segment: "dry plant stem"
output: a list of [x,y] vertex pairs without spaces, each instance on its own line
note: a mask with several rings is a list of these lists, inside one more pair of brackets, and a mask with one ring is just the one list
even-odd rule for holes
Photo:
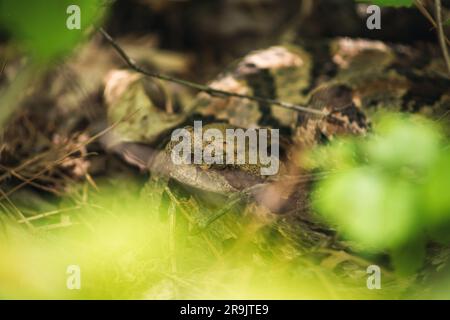
[[328,116],[328,113],[318,110],[298,105],[280,101],[273,99],[269,99],[256,96],[251,96],[215,89],[211,87],[176,78],[161,74],[148,71],[136,64],[112,37],[102,28],[99,29],[105,38],[113,47],[131,69],[146,76],[169,82],[176,83],[195,90],[207,93],[214,97],[225,98],[231,97],[250,100],[279,106],[287,109],[323,116]]
[[0,201],[17,191],[24,187],[41,176],[54,167],[62,163],[69,157],[75,153],[79,151],[85,146],[91,143],[107,133],[113,129],[118,125],[124,121],[128,120],[135,115],[140,110],[137,110],[131,114],[126,116],[110,126],[92,137],[86,141],[76,148],[68,152],[57,160],[49,164],[44,168],[37,173],[32,176],[10,190],[1,194],[0,195]]
[[[34,182],[30,182],[29,184],[34,187],[45,191],[48,192],[52,193],[56,195],[61,195],[61,194],[58,190],[48,187],[42,185]],[[26,181],[27,178],[18,173],[13,170],[7,168],[0,164],[0,169],[7,171],[11,173],[11,176],[13,176],[19,180],[24,181]]]
[[205,221],[201,223],[201,224],[195,232],[193,232],[193,236],[204,231],[213,223],[226,214],[236,205],[243,199],[243,195],[239,194],[238,194],[234,196],[233,196],[229,199],[227,204],[220,210],[216,213],[215,213]]
[[[432,16],[425,7],[420,0],[415,0],[415,4],[418,9],[433,26],[436,29],[438,29],[438,27],[437,23]],[[450,45],[450,41],[444,34],[445,42],[449,45]]]
[[6,67],[7,61],[5,60],[2,66],[0,71],[0,75],[2,75]]
[[445,36],[442,18],[442,7],[441,0],[435,0],[435,5],[437,24],[438,37],[443,54],[448,71],[450,77],[450,58],[447,45],[445,40]]
[[[166,187],[165,190],[170,198],[171,202],[173,202],[183,215],[188,221],[190,223],[195,225],[195,221],[184,208],[183,206],[178,200],[168,187]],[[218,250],[210,240],[206,234],[202,233],[201,236],[205,242],[206,242],[209,247],[211,251],[217,259],[221,259],[221,255]]]
[[49,150],[39,154],[27,160],[13,169],[10,169],[6,170],[6,172],[1,175],[0,176],[0,182],[8,178],[12,175],[12,171],[19,172],[25,168],[26,168],[45,157],[47,155],[53,151]]
[[414,3],[415,5],[425,18],[432,24],[434,28],[437,28],[437,25],[434,19],[430,13],[428,11],[421,1],[422,0],[415,0]]
[[171,272],[173,273],[177,273],[177,268],[176,247],[176,206],[174,202],[170,202],[168,211],[169,215],[169,248],[171,264]]
[[2,199],[6,199],[6,200],[18,215],[19,219],[24,220],[25,220],[25,223],[30,230],[34,230],[34,226],[28,221],[26,221],[26,217],[24,215],[15,205],[10,199],[6,193],[1,189],[0,188],[0,193],[2,197]]
[[[414,3],[417,8],[420,12],[430,23],[433,27],[435,29],[437,29],[437,23],[433,17],[422,3],[421,0],[415,0]],[[445,40],[450,46],[450,40],[446,37],[445,36]]]
[[27,221],[29,222],[41,219],[60,214],[67,212],[73,211],[81,209],[81,207],[80,206],[76,206],[74,207],[67,208],[56,210],[50,211],[32,216],[27,218],[18,220],[17,222],[20,223],[24,223]]

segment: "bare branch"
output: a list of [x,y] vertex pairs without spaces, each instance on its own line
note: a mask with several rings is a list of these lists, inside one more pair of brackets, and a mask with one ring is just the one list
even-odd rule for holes
[[[422,0],[415,0],[415,4],[418,9],[431,24],[436,29],[438,28],[438,24],[437,23],[421,1]],[[450,40],[446,37],[445,36],[445,40],[448,45],[450,45]]]
[[215,97],[224,98],[232,97],[266,103],[279,106],[287,109],[323,116],[328,116],[329,114],[323,111],[294,104],[280,101],[273,99],[264,98],[256,96],[252,96],[241,94],[215,89],[209,86],[203,85],[157,73],[151,72],[141,67],[131,58],[128,55],[112,37],[101,27],[100,31],[105,38],[113,47],[121,57],[125,61],[129,68],[146,76],[182,85],[198,91],[205,92]]
[[442,7],[441,0],[435,0],[435,5],[437,24],[438,37],[443,54],[449,74],[450,76],[450,58],[447,45],[445,41],[445,36],[442,18]]

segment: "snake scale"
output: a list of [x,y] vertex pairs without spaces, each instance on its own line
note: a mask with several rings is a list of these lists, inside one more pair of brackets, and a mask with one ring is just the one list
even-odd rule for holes
[[[129,120],[119,124],[114,133],[119,152],[132,163],[140,163],[142,167],[149,167],[152,174],[161,169],[178,184],[205,191],[213,204],[218,204],[211,191],[223,194],[232,189],[240,190],[266,182],[258,177],[250,177],[237,167],[228,168],[198,167],[187,166],[184,170],[168,165],[167,155],[158,161],[153,150],[163,150],[172,129],[192,125],[193,120],[201,120],[208,124],[220,123],[242,128],[279,128],[286,151],[283,157],[285,170],[262,192],[253,195],[256,200],[242,209],[244,213],[256,206],[259,210],[283,214],[265,231],[278,234],[280,238],[287,237],[296,249],[301,251],[305,248],[334,246],[333,234],[309,218],[308,195],[308,182],[291,183],[287,177],[303,173],[297,168],[292,172],[290,153],[324,143],[342,135],[363,135],[370,131],[370,120],[373,114],[382,111],[418,113],[443,122],[448,134],[449,123],[447,115],[450,109],[450,80],[445,72],[445,65],[438,49],[430,45],[409,46],[362,39],[339,38],[327,41],[276,46],[252,52],[233,64],[208,84],[213,88],[245,95],[251,95],[300,105],[326,112],[329,116],[319,116],[251,100],[232,97],[214,97],[206,93],[201,93],[184,108],[176,107],[180,99],[172,95],[161,83],[150,80],[136,73],[121,70],[112,72],[107,78],[104,97],[108,107],[108,121],[113,124],[128,114],[136,114]],[[222,240],[235,237],[236,230],[240,228],[238,218],[223,222],[227,227],[228,232],[217,222],[211,225],[212,233]],[[186,211],[199,212],[189,199],[185,201]],[[166,98],[165,102],[157,98],[162,91]],[[149,152],[142,151],[143,145],[150,146]],[[218,206],[212,205],[213,210],[218,210]],[[276,192],[281,189],[285,194]]]
[[[115,130],[116,142],[137,143],[160,147],[167,142],[171,131],[200,120],[206,123],[224,123],[241,128],[278,128],[288,147],[303,148],[328,141],[336,135],[347,134],[365,134],[370,128],[371,115],[381,110],[395,112],[415,112],[447,123],[446,115],[450,108],[450,81],[445,72],[445,65],[438,49],[431,46],[414,47],[361,39],[338,38],[327,42],[316,42],[299,45],[276,46],[252,52],[229,67],[209,84],[212,88],[234,93],[276,100],[304,106],[328,113],[329,117],[322,117],[256,101],[234,97],[213,97],[206,93],[201,93],[184,107],[178,107],[179,99],[160,83],[144,77],[136,73],[121,70],[111,72],[106,81],[105,95],[109,123],[114,123],[131,114],[131,118],[119,124]],[[150,159],[142,159],[145,164]]]

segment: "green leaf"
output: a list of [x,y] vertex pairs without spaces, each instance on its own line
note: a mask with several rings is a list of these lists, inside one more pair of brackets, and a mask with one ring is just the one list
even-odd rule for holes
[[419,172],[430,169],[439,153],[441,146],[441,137],[438,131],[432,122],[420,117],[410,117],[399,115],[392,115],[383,119],[375,124],[375,130],[378,134],[368,141],[365,147],[370,160],[383,166],[392,169],[397,170],[405,168]]
[[414,1],[415,0],[357,0],[357,2],[361,2],[368,3],[381,6],[384,7],[410,7],[413,5]]
[[365,247],[374,249],[378,251],[387,248],[397,247],[407,242],[411,234],[416,233],[419,227],[420,221],[417,217],[414,206],[415,192],[412,186],[401,180],[391,179],[378,170],[368,167],[362,167],[353,169],[328,179],[319,186],[319,191],[315,194],[314,201],[315,208],[330,222],[336,225],[345,236],[356,241]]
[[[373,133],[365,139],[358,138],[333,141],[331,145],[321,148],[313,154],[314,164],[328,172],[334,172],[318,183],[313,196],[313,204],[316,210],[345,237],[354,241],[370,252],[389,251],[398,272],[402,274],[411,274],[421,266],[423,259],[423,248],[427,240],[435,240],[446,244],[450,243],[449,229],[450,225],[450,198],[447,191],[450,190],[450,151],[444,142],[441,130],[436,123],[418,116],[388,114],[375,120]],[[320,162],[320,155],[326,159]]]
[[424,208],[428,214],[427,215],[427,220],[431,227],[436,228],[443,224],[450,225],[450,197],[445,195],[450,189],[450,150],[442,151],[439,157],[431,168],[431,171],[429,175],[429,183],[425,184],[423,193],[424,197]]
[[[0,0],[0,24],[10,32],[16,41],[17,39],[36,59],[45,61],[68,53],[80,41],[88,34],[89,28],[101,15],[102,9],[99,0],[42,0],[38,1],[32,0]],[[68,30],[66,22],[70,15],[67,12],[67,8],[71,5],[78,5],[81,12],[81,30]]]
[[408,276],[413,274],[419,270],[423,265],[426,253],[425,239],[419,235],[416,239],[411,239],[408,243],[401,247],[394,249],[391,253],[392,258],[392,262],[396,271],[399,275]]

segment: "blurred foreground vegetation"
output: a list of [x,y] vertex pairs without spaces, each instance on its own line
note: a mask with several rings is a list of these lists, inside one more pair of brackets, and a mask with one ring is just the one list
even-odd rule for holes
[[[432,252],[438,245],[448,245],[448,225],[450,221],[449,199],[445,190],[450,190],[449,149],[439,128],[434,122],[418,117],[385,115],[375,122],[374,133],[364,139],[350,138],[335,141],[331,146],[316,148],[304,162],[329,174],[316,185],[314,200],[316,209],[328,223],[340,230],[343,237],[351,240],[361,255],[373,260],[389,256],[393,259],[382,268],[382,290],[367,290],[365,272],[355,270],[355,278],[340,277],[323,266],[315,265],[313,256],[301,255],[284,260],[263,252],[255,244],[254,237],[245,238],[219,254],[211,246],[209,230],[200,235],[191,234],[184,220],[178,218],[175,222],[159,211],[159,207],[147,196],[152,190],[140,191],[136,183],[118,178],[106,185],[99,182],[98,192],[80,187],[79,198],[62,199],[56,211],[43,212],[28,221],[29,229],[19,226],[8,217],[17,214],[12,210],[2,209],[1,222],[0,298],[151,299],[194,298],[213,299],[296,299],[307,298],[328,299],[332,298],[353,299],[447,298],[450,293],[447,289],[433,289],[447,281],[449,274],[442,267],[449,250],[443,248],[425,261],[425,251]],[[79,265],[82,271],[82,289],[71,291],[66,288],[67,268],[71,265]],[[286,250],[285,244],[268,234],[261,233],[271,244],[271,251]],[[245,230],[257,230],[263,226],[255,220],[247,220]],[[422,272],[428,268],[439,270],[438,277],[429,278]],[[60,223],[62,227],[52,231],[45,228]],[[78,226],[69,223],[81,220]],[[72,227],[63,228],[65,223]],[[415,144],[408,143],[413,138]]]
[[[49,192],[42,201],[25,188],[9,197],[2,191],[0,207],[0,299],[220,299],[359,299],[450,298],[450,268],[448,261],[450,254],[450,147],[448,141],[448,130],[439,122],[415,116],[384,114],[373,117],[373,131],[365,137],[337,139],[327,146],[318,147],[299,160],[310,170],[324,176],[313,187],[312,202],[316,217],[341,241],[349,244],[353,252],[336,251],[333,263],[352,259],[363,265],[378,264],[382,270],[382,290],[368,290],[366,281],[368,276],[365,270],[349,268],[355,277],[340,276],[328,269],[326,264],[317,264],[320,253],[291,253],[290,244],[265,231],[266,226],[257,219],[241,217],[238,209],[228,214],[242,219],[243,229],[248,231],[248,236],[222,250],[216,249],[209,229],[201,234],[191,234],[187,221],[161,213],[160,205],[148,196],[154,190],[141,188],[147,176],[136,178],[136,172],[95,180],[71,180],[62,174],[70,183],[63,194]],[[1,121],[6,121],[18,105],[27,87],[40,78],[35,75],[50,69],[84,42],[103,20],[108,10],[107,1],[16,1],[0,0],[0,19],[7,34],[5,42],[15,40],[4,52],[6,61],[26,52],[29,58],[17,64],[26,76],[14,86],[0,90]],[[209,66],[204,66],[201,76],[209,75],[221,65],[216,61],[234,58],[231,42],[244,51],[229,25],[225,25],[225,35],[214,34],[221,28],[211,28],[211,16],[203,13],[213,5],[202,3],[200,13],[208,18],[195,20],[188,27],[206,30],[194,39],[184,39],[178,22],[168,23],[180,12],[161,18],[170,5],[151,0],[142,2],[156,12],[154,19],[178,36],[162,42],[165,49],[182,48],[194,44],[205,50],[197,58],[203,65],[204,57],[211,58]],[[83,13],[83,31],[70,32],[59,27],[66,19],[65,7],[73,2],[90,9]],[[81,266],[81,290],[67,290],[67,268],[71,265]],[[123,0],[113,7],[112,17],[128,22],[138,36],[145,28],[128,19]],[[255,31],[242,21],[241,27],[246,31],[264,34],[258,40],[265,45],[266,19]],[[337,31],[329,26],[309,29],[310,34],[334,36]],[[411,1],[377,1],[381,4],[411,5]],[[64,148],[73,141],[58,141],[58,151],[67,152]],[[209,39],[227,39],[214,47]],[[20,144],[30,143],[35,150],[34,140],[23,139]],[[88,152],[77,145],[78,150],[84,157]],[[270,252],[280,252],[287,257],[283,259]],[[37,140],[43,137],[26,132]],[[185,65],[171,62],[166,65]],[[79,141],[87,140],[80,134]],[[110,24],[114,31],[114,20]]]

